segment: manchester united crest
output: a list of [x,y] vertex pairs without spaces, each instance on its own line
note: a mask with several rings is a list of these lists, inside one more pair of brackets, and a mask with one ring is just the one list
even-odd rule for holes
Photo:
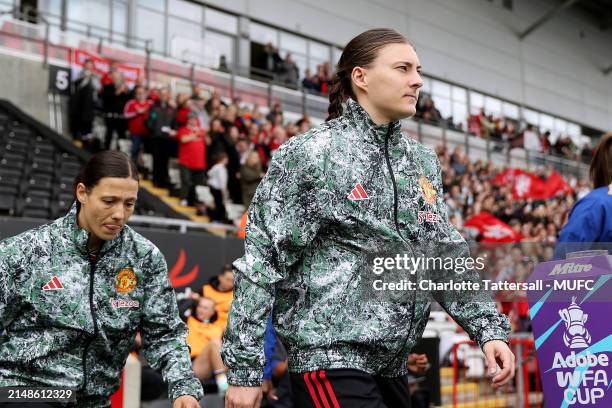
[[133,270],[129,268],[125,268],[120,271],[117,275],[115,279],[115,286],[117,293],[124,294],[132,292],[135,288],[137,284],[137,279],[136,275]]
[[419,177],[419,183],[421,187],[424,199],[428,204],[433,205],[435,204],[436,200],[437,193],[431,182],[424,176]]

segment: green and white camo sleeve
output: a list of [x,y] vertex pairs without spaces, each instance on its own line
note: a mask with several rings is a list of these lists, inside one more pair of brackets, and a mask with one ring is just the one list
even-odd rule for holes
[[161,369],[164,380],[168,385],[168,391],[169,399],[173,401],[181,395],[191,395],[198,399],[202,398],[203,394],[201,383],[194,376],[188,347],[186,343],[187,330],[179,315],[176,297],[169,281],[166,263],[160,251],[156,247],[149,255],[149,273],[145,283],[145,290],[140,328],[141,332],[145,357],[154,369]]
[[[482,347],[489,340],[502,340],[507,342],[510,329],[508,318],[497,310],[495,303],[487,292],[482,291],[448,291],[434,296],[439,303],[458,324],[467,332],[471,339],[475,341]],[[444,229],[451,232],[451,236],[435,245],[439,252],[435,255],[443,258],[466,258],[470,256],[469,247],[454,226],[450,224],[447,207],[443,199],[443,194],[438,194],[437,200],[442,222],[446,224]],[[446,281],[451,279],[456,282],[464,281],[479,282],[480,278],[476,270],[472,269],[461,273],[445,271],[442,278]],[[443,192],[440,163],[436,157],[437,169],[437,175],[435,179],[435,187],[437,191]]]
[[289,268],[301,259],[303,249],[314,239],[322,224],[321,205],[320,170],[311,155],[302,149],[298,140],[292,140],[281,147],[273,156],[268,172],[258,187],[248,213],[244,257],[234,262],[236,282],[233,301],[223,342],[222,353],[223,360],[228,369],[228,381],[230,385],[245,386],[258,386],[263,382],[264,352],[263,346],[266,324],[274,302],[274,285],[288,273]]

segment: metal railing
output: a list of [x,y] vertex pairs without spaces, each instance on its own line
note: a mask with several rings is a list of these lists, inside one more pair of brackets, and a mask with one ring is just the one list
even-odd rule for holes
[[492,387],[484,369],[484,355],[476,343],[470,340],[462,341],[455,343],[451,352],[453,368],[452,391],[451,407],[459,407],[471,404],[475,406],[507,407],[524,408],[535,407],[539,408],[543,406],[543,393],[532,333],[512,333],[509,337],[509,345],[516,357],[515,378],[503,387],[501,393],[497,393]]
[[554,168],[562,175],[576,177],[580,179],[588,179],[589,171],[589,165],[585,163],[550,154],[544,154],[526,150],[522,148],[511,148],[509,143],[493,139],[486,139],[475,136],[467,132],[460,132],[413,119],[402,121],[402,128],[405,134],[431,147],[442,145],[451,151],[456,147],[460,147],[468,156],[472,162],[479,160],[485,162],[492,162],[497,167],[516,167],[531,170],[538,170],[548,168]]
[[216,230],[234,234],[238,232],[238,228],[232,225],[212,223],[206,223],[195,221],[150,216],[134,215],[130,217],[128,224],[135,226],[171,228],[177,228],[180,233],[185,233],[189,230],[195,230],[209,232],[212,230]]
[[[136,49],[144,51],[148,60],[152,49],[152,40],[128,35],[90,24],[74,20],[62,20],[60,16],[40,11],[29,6],[24,6],[23,10],[8,3],[0,1],[0,6],[9,7],[0,11],[0,17],[12,16],[15,32],[7,32],[4,26],[3,34],[18,36],[27,40],[40,42],[42,46],[43,67],[47,67],[51,45],[57,46],[61,42],[60,46],[79,47],[78,41],[82,38],[94,39],[96,43],[95,51],[101,54],[105,44],[121,44]],[[36,33],[37,25],[43,23],[44,33]],[[79,36],[71,39],[71,34]],[[53,23],[61,19],[60,23]]]

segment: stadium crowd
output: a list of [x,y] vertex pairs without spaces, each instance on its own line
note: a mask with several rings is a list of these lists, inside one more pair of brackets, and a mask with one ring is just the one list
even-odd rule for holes
[[[110,148],[113,138],[129,138],[132,142],[132,158],[142,166],[142,152],[149,152],[153,158],[152,180],[155,186],[172,189],[168,174],[169,158],[178,158],[182,187],[176,192],[184,205],[199,205],[195,192],[195,185],[208,185],[215,202],[214,207],[206,208],[200,207],[213,221],[228,222],[223,203],[232,202],[247,207],[274,151],[289,138],[306,131],[311,127],[311,121],[307,114],[296,122],[286,121],[281,104],[275,103],[271,108],[242,104],[239,98],[225,102],[219,95],[213,94],[206,99],[200,85],[194,84],[191,94],[179,93],[173,98],[168,86],[147,88],[138,83],[130,89],[113,63],[110,67],[110,71],[99,80],[87,68],[87,64],[75,86],[80,87],[85,78],[93,98],[99,101],[106,127],[105,141],[98,148]],[[571,177],[567,180],[574,193],[546,200],[520,199],[513,197],[510,185],[495,186],[491,182],[501,169],[493,167],[493,163],[473,162],[458,147],[452,152],[440,145],[437,150],[443,171],[443,182],[451,221],[461,230],[465,220],[483,211],[490,213],[509,225],[527,241],[554,242],[575,200],[588,192],[588,182]],[[519,134],[512,122],[493,117],[482,111],[470,118],[469,132],[482,136],[514,143],[519,139],[527,148],[547,152],[551,149],[571,155],[577,153],[569,138],[558,138],[556,145],[546,144],[548,132],[542,134],[530,124]],[[421,102],[416,116],[425,121],[440,122],[442,118],[433,101],[427,94]],[[322,64],[317,75],[303,79],[325,87],[330,69]],[[552,169],[544,169],[540,175],[545,179]],[[87,136],[76,133],[76,137],[87,143]]]
[[521,147],[533,154],[552,155],[571,160],[583,161],[588,163],[593,154],[593,145],[588,142],[579,147],[567,134],[555,134],[548,130],[540,129],[533,125],[529,124],[522,126],[516,120],[487,113],[483,107],[475,114],[470,114],[467,119],[467,130],[462,121],[456,123],[453,117],[444,118],[437,107],[434,100],[430,95],[424,94],[419,101],[416,117],[427,123],[433,124],[457,131],[467,131],[471,134],[495,142],[495,149],[500,150]]
[[[129,89],[120,73],[113,64],[109,73],[99,81],[86,65],[75,85],[84,90],[98,104],[105,123],[106,131],[103,143],[92,135],[92,125],[82,126],[73,135],[89,150],[110,149],[116,139],[131,139],[131,155],[133,160],[143,168],[143,153],[151,153],[153,160],[152,180],[156,187],[173,189],[169,179],[169,158],[177,158],[181,177],[181,188],[177,192],[183,205],[198,206],[201,212],[208,214],[213,221],[228,222],[224,204],[228,202],[248,206],[273,152],[289,138],[310,128],[311,122],[307,114],[295,122],[286,122],[280,103],[265,109],[258,106],[246,106],[237,98],[230,102],[224,101],[219,95],[213,94],[207,99],[199,85],[194,85],[191,94],[179,93],[173,98],[169,87],[165,86],[147,88],[139,83]],[[195,192],[196,185],[208,185],[214,200],[214,206],[204,207],[198,202]],[[88,78],[87,84],[81,88],[82,78]],[[83,118],[83,114],[77,111],[74,117]]]

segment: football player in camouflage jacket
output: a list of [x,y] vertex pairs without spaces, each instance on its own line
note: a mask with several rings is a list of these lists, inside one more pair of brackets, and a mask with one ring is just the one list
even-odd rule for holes
[[[264,363],[263,342],[267,316],[272,312],[274,327],[287,350],[290,373],[301,373],[311,391],[329,380],[333,369],[353,369],[373,375],[391,378],[404,376],[409,352],[422,335],[429,313],[429,300],[415,291],[396,301],[373,295],[371,257],[376,254],[424,251],[430,255],[469,257],[467,244],[449,222],[442,194],[441,171],[435,152],[403,134],[398,119],[414,115],[417,92],[421,85],[418,58],[405,39],[392,30],[373,30],[354,44],[348,44],[338,65],[339,75],[345,70],[345,55],[376,43],[384,44],[391,35],[395,43],[379,47],[376,66],[366,73],[366,69],[349,67],[355,92],[342,91],[349,97],[343,114],[304,134],[290,139],[274,155],[267,173],[257,190],[248,213],[244,256],[235,262],[235,296],[232,304],[222,350],[230,387],[225,397],[231,407],[251,407],[260,398],[255,387],[261,385]],[[512,355],[506,343],[510,325],[489,298],[456,292],[439,294],[435,297],[448,312],[481,346],[485,346],[489,364],[494,364],[495,356],[503,361],[505,375],[493,381],[504,381],[513,374]],[[351,406],[352,402],[343,403],[341,395],[320,391],[319,398],[334,401],[337,396],[343,406]],[[472,281],[479,278],[474,271],[460,275],[451,271],[455,279]],[[391,120],[380,120],[382,108],[391,103]],[[356,99],[354,94],[379,116],[374,119]],[[330,113],[339,108],[330,96]],[[320,405],[315,394],[311,406]],[[401,107],[392,112],[394,103]],[[359,393],[359,385],[352,391]]]
[[0,242],[0,323],[5,332],[0,338],[0,387],[14,386],[61,387],[73,389],[76,393],[78,407],[104,407],[110,405],[109,397],[119,386],[122,368],[133,345],[136,332],[140,331],[147,361],[155,368],[160,368],[168,386],[169,398],[176,401],[174,407],[199,407],[197,400],[202,397],[201,384],[193,375],[186,339],[186,329],[179,317],[175,295],[169,281],[166,264],[163,255],[152,243],[124,224],[132,213],[138,189],[137,171],[127,156],[119,152],[107,151],[94,156],[85,167],[77,192],[78,201],[67,215],[55,221]]

